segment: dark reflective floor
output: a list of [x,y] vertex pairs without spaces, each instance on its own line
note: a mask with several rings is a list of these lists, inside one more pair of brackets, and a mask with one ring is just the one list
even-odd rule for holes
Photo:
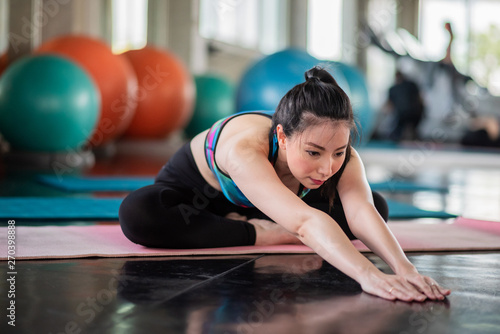
[[[106,258],[24,261],[16,261],[16,327],[8,326],[6,315],[9,287],[7,262],[0,262],[0,305],[1,309],[0,333],[48,333],[56,334],[111,333],[115,334],[136,333],[270,333],[274,334],[313,333],[454,333],[500,333],[500,253],[463,253],[413,254],[408,257],[419,269],[453,291],[445,302],[408,303],[387,301],[362,292],[358,284],[344,275],[315,255],[267,255],[166,258]],[[418,192],[411,194],[383,194],[431,210],[447,210],[456,214],[465,214],[472,218],[500,221],[500,175],[498,170],[479,170],[469,169],[439,170],[428,168],[411,178],[435,182],[449,186],[448,193]],[[33,172],[3,171],[0,164],[0,196],[89,196],[61,192],[33,182]],[[118,157],[100,162],[88,173],[94,175],[154,175],[165,159],[148,160]],[[385,167],[367,166],[368,175],[390,173]],[[375,255],[366,255],[382,270],[390,272],[388,266]],[[80,222],[65,222],[72,225]]]
[[[500,286],[500,254],[426,254],[409,256],[422,273],[430,275],[454,291],[446,301],[417,303],[391,302],[361,292],[359,285],[314,255],[282,255],[186,258],[121,259],[94,259],[17,262],[16,296],[17,318],[15,330],[2,321],[1,333],[275,333],[500,333]],[[376,256],[368,256],[383,271],[389,271],[388,267]],[[6,291],[6,277],[2,277],[1,290]],[[6,263],[1,263],[2,276],[7,272]],[[2,293],[1,300],[7,297]]]

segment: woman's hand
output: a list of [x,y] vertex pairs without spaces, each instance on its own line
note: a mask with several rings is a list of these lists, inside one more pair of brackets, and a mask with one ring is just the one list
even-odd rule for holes
[[397,275],[391,275],[380,272],[372,272],[367,274],[360,281],[363,290],[368,293],[390,300],[395,300],[397,299],[408,302],[417,301],[421,302],[427,299],[436,300],[442,300],[452,292],[448,289],[442,288],[431,278],[420,274],[416,271]]
[[401,275],[407,282],[411,284],[423,294],[428,298],[432,300],[442,300],[451,293],[451,290],[442,287],[433,279],[427,276],[421,275],[417,271]]

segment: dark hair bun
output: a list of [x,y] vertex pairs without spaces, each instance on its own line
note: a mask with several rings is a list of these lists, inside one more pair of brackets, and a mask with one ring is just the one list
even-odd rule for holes
[[314,80],[319,81],[325,83],[333,84],[337,85],[337,83],[333,77],[331,76],[329,72],[322,68],[318,66],[316,66],[312,68],[305,72],[305,77],[306,81],[310,81]]

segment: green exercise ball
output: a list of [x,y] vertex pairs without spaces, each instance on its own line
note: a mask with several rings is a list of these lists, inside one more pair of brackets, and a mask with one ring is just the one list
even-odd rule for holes
[[3,74],[0,79],[0,132],[14,149],[24,151],[42,151],[46,152],[75,150],[84,145],[96,126],[100,108],[100,99],[98,90],[91,78],[84,70],[71,61],[58,56],[48,55],[24,57],[11,65]]
[[203,131],[209,128],[218,120],[235,113],[235,86],[222,76],[211,75],[201,75],[195,76],[196,98],[194,112],[190,122],[185,129],[185,134],[191,138]]

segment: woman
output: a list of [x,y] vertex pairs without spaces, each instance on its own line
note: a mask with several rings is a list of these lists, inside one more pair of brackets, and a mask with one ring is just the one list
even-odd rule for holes
[[[451,292],[439,286],[431,278],[420,275],[406,257],[385,223],[387,219],[387,205],[380,195],[372,193],[365,177],[363,165],[358,154],[351,146],[351,132],[355,127],[352,110],[348,97],[328,72],[316,67],[305,73],[306,81],[292,88],[282,99],[273,115],[260,112],[243,113],[219,121],[210,129],[199,134],[175,154],[159,173],[154,184],[131,193],[120,206],[120,221],[123,232],[133,242],[151,247],[180,248],[194,248],[293,243],[302,243],[310,247],[328,262],[358,282],[365,292],[391,300],[422,301],[426,299],[442,299]],[[396,275],[383,274],[349,242],[355,238],[359,239],[390,265]]]

